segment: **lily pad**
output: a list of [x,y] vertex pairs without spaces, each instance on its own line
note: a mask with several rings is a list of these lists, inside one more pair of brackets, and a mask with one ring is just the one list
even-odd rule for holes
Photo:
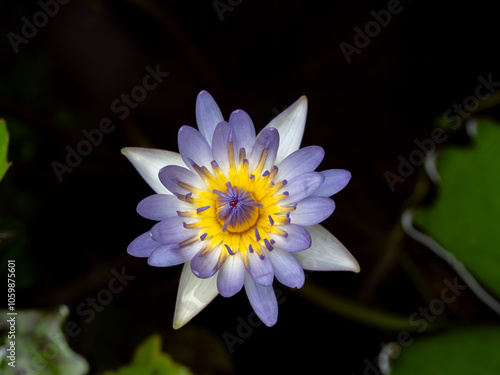
[[473,273],[479,281],[499,297],[500,295],[500,255],[499,247],[500,235],[500,125],[490,120],[484,119],[478,122],[476,135],[470,147],[451,147],[444,149],[438,160],[437,168],[440,178],[437,197],[432,206],[415,210],[415,221],[425,232],[436,240],[449,251]]
[[106,371],[103,375],[192,375],[191,371],[186,367],[176,363],[168,354],[162,352],[161,347],[161,336],[156,334],[146,339],[136,350],[131,364],[122,367],[116,371]]
[[28,310],[17,310],[13,311],[0,310],[0,316],[5,317],[0,320],[0,373],[7,375],[26,374],[49,375],[62,374],[83,375],[88,372],[89,366],[85,359],[73,351],[69,346],[61,327],[70,312],[66,306],[61,306],[57,311]]
[[394,363],[391,375],[440,375],[444,374],[463,375],[477,374],[486,375],[498,375],[500,367],[500,357],[497,352],[500,345],[500,326],[492,326],[463,329],[437,336],[417,339],[409,346],[402,349],[401,353]]
[[9,135],[6,123],[4,119],[0,119],[0,182],[11,164],[11,163],[7,162],[7,158],[9,139]]

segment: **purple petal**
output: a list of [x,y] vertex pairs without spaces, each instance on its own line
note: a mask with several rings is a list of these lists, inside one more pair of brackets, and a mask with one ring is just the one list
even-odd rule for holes
[[208,92],[203,90],[198,95],[196,103],[196,119],[198,128],[200,132],[208,142],[211,142],[213,135],[213,133],[218,123],[224,120],[221,112],[217,104],[213,98]]
[[270,170],[274,163],[276,158],[277,152],[279,145],[279,134],[277,130],[273,128],[263,129],[257,138],[255,143],[252,149],[249,160],[249,167],[251,172],[256,168],[261,158],[266,149],[267,154],[262,171]]
[[194,275],[198,277],[203,279],[212,277],[222,265],[218,263],[219,260],[220,252],[224,250],[219,246],[211,250],[204,255],[201,255],[201,251],[192,258],[191,263],[191,269]]
[[287,156],[278,166],[279,170],[275,178],[275,181],[279,181],[283,179],[287,179],[289,180],[301,174],[314,171],[319,165],[323,159],[325,153],[322,147],[316,146],[308,146],[300,149]]
[[262,260],[256,252],[248,254],[248,260],[249,262],[248,271],[253,280],[257,283],[264,286],[271,286],[274,278],[274,274],[272,264],[268,256],[265,256]]
[[193,219],[188,217],[184,217],[174,216],[161,221],[152,227],[151,231],[152,239],[158,242],[171,244],[174,243],[179,243],[188,239],[195,235],[200,231],[197,229],[188,229],[184,227],[184,222],[189,220],[193,221]]
[[290,212],[291,223],[303,226],[309,226],[317,224],[329,217],[333,212],[335,208],[335,202],[329,198],[323,197],[309,197],[298,202],[294,211]]
[[176,265],[188,262],[194,257],[201,247],[200,242],[197,242],[189,246],[181,247],[177,244],[168,244],[162,245],[155,249],[149,257],[148,260],[148,264],[152,266],[159,267],[167,267]]
[[177,216],[177,211],[190,211],[195,209],[191,204],[182,201],[173,195],[159,194],[155,194],[145,198],[137,205],[137,212],[145,218],[153,220],[160,221],[173,216]]
[[[179,129],[178,136],[178,142],[179,152],[185,164],[193,171],[192,161],[200,166],[210,166],[211,161],[213,160],[212,151],[209,144],[203,135],[195,129],[189,126],[183,126]],[[213,135],[213,129],[211,133]]]
[[342,169],[331,169],[319,172],[325,176],[325,179],[323,183],[312,195],[315,196],[322,196],[329,197],[335,194],[344,188],[348,183],[351,177],[351,173],[346,170]]
[[245,280],[245,290],[250,303],[258,317],[263,321],[266,326],[271,327],[277,322],[278,312],[278,306],[274,290],[272,286],[263,286],[258,284],[246,273]]
[[284,231],[288,234],[285,236],[274,234],[270,234],[270,236],[275,242],[275,246],[283,250],[290,252],[297,252],[302,251],[308,249],[311,245],[311,238],[310,234],[307,229],[300,225],[288,224],[289,225],[278,227]]
[[149,257],[152,252],[158,247],[162,244],[155,241],[151,238],[151,234],[149,231],[139,236],[131,242],[127,248],[127,252],[131,255],[137,257]]
[[221,295],[225,297],[230,297],[240,291],[243,286],[246,272],[241,254],[239,252],[234,255],[228,256],[225,261],[218,273],[217,280],[217,287]]
[[239,150],[238,147],[238,142],[235,134],[232,128],[228,123],[224,121],[218,124],[213,134],[212,146],[213,154],[213,159],[215,159],[222,171],[226,173],[226,176],[229,176],[229,168],[230,164],[229,157],[229,150],[228,148],[230,140],[232,142],[233,164],[238,161]]
[[288,192],[288,197],[279,202],[280,205],[285,205],[292,204],[298,202],[312,194],[323,182],[325,178],[321,173],[317,172],[308,172],[300,175],[292,179],[285,185],[280,189],[279,193],[286,191]]
[[298,261],[291,253],[275,248],[273,251],[269,252],[269,256],[273,265],[275,276],[280,283],[292,288],[300,288],[303,286],[305,279],[305,275],[303,269]]
[[253,123],[249,115],[245,111],[241,110],[235,110],[231,115],[229,119],[229,123],[235,132],[236,136],[238,140],[238,148],[245,148],[246,152],[251,152],[253,146],[255,142],[256,136],[255,128]]
[[173,193],[185,194],[190,191],[179,186],[179,182],[187,184],[199,189],[204,189],[205,185],[202,179],[198,175],[187,169],[182,167],[170,165],[165,167],[160,170],[158,175],[160,180],[165,187]]

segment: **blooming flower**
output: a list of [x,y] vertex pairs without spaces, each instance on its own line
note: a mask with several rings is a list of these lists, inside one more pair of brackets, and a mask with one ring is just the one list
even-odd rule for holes
[[278,309],[276,297],[272,286],[274,277],[285,286],[301,288],[304,283],[304,270],[346,270],[359,272],[359,264],[341,243],[319,223],[332,214],[336,205],[329,197],[346,187],[351,175],[347,170],[333,169],[315,172],[324,156],[324,150],[317,146],[299,148],[303,135],[307,110],[307,100],[304,96],[274,119],[256,136],[254,125],[246,112],[236,109],[225,122],[217,104],[208,92],[202,91],[198,96],[196,104],[196,119],[199,131],[189,126],[182,126],[178,133],[179,153],[154,149],[126,147],[122,151],[157,194],[147,197],[138,204],[137,211],[143,217],[158,221],[150,230],[133,240],[127,250],[133,256],[148,257],[148,265],[162,267],[184,264],[181,276],[174,315],[174,329],[183,326],[219,294],[225,297],[233,296],[244,287],[252,308],[268,327],[277,322]]

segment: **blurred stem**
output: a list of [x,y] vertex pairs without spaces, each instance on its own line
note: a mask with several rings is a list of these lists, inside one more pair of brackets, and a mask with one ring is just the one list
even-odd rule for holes
[[399,225],[396,225],[389,234],[385,245],[373,268],[372,268],[357,297],[361,301],[368,301],[370,298],[378,288],[389,271],[397,261],[398,257],[400,254],[400,248],[399,244],[404,237],[404,233]]
[[398,261],[401,266],[404,270],[417,289],[426,305],[428,305],[435,297],[430,288],[427,279],[423,275],[419,268],[411,258],[405,253],[401,251]]
[[[389,234],[384,249],[367,278],[358,295],[359,301],[367,301],[379,287],[385,277],[394,266],[401,259],[401,244],[406,237],[400,222],[401,215],[407,207],[413,206],[417,203],[422,201],[429,189],[429,181],[422,169],[420,169],[415,188],[402,205],[401,209],[398,215],[398,220]],[[428,288],[419,282],[415,283],[417,280],[409,275],[422,297],[428,295]],[[407,265],[412,262],[408,256],[405,260]],[[410,269],[406,266],[405,270]]]
[[328,311],[358,323],[364,324],[386,330],[395,331],[405,331],[412,332],[417,330],[420,326],[410,323],[409,317],[395,314],[376,309],[370,308],[347,299],[341,296],[337,295],[326,289],[309,281],[299,290],[298,295],[303,298]]

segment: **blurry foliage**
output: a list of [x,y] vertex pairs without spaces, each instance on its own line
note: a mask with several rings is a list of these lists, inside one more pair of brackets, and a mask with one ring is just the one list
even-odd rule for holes
[[[27,374],[48,375],[61,374],[82,375],[87,374],[89,367],[87,361],[69,347],[62,329],[62,325],[69,314],[69,310],[66,306],[62,306],[54,311],[30,310],[17,310],[17,315],[7,315],[7,310],[0,310],[0,316],[8,318],[0,320],[0,336],[1,340],[0,355],[0,367],[2,374],[7,375]],[[7,357],[13,341],[15,349],[15,368],[8,365],[11,360]],[[14,317],[15,337],[9,337],[10,329],[10,324],[7,319]]]
[[4,119],[0,119],[0,182],[10,166],[11,163],[8,162],[7,157],[9,141],[9,134],[6,123]]
[[[18,270],[24,276],[16,281],[16,288],[23,289],[36,285],[39,279],[39,271],[25,252],[27,239],[26,226],[19,218],[37,218],[39,211],[40,203],[29,188],[25,187],[21,188],[14,183],[15,175],[24,165],[32,160],[36,154],[38,140],[32,128],[27,124],[12,117],[9,121],[9,130],[4,119],[0,119],[0,231],[0,263],[5,265],[8,259],[16,259]],[[5,276],[5,269],[0,269],[0,277]],[[8,168],[10,172],[6,174]],[[7,160],[16,160],[10,162]]]
[[[26,233],[23,225],[18,221],[4,216],[1,209],[3,204],[7,204],[13,200],[20,197],[9,194],[9,183],[2,180],[12,163],[8,161],[8,156],[10,136],[5,119],[0,119],[0,177],[2,192],[2,200],[0,200],[0,260],[1,264],[7,264],[8,259],[15,259],[18,254],[22,254],[26,240]],[[18,280],[17,286],[21,288],[32,283],[35,274],[30,267],[30,262],[26,262],[20,266],[22,271],[27,271],[27,277]],[[0,269],[0,276],[4,276],[5,269]],[[10,197],[6,200],[4,197]]]
[[[431,205],[418,208],[415,212],[415,221],[429,235],[454,256],[483,284],[491,291],[500,297],[500,254],[499,250],[500,234],[498,227],[500,220],[500,132],[500,125],[489,119],[479,119],[475,128],[476,133],[470,146],[463,147],[449,146],[444,148],[438,158],[437,167],[439,178],[437,196]],[[393,365],[391,375],[436,374],[497,374],[500,367],[500,358],[497,351],[500,346],[500,326],[469,325],[465,326],[455,323],[450,330],[440,334],[417,338],[407,347],[403,348]]]
[[[119,165],[120,148],[127,145],[166,144],[173,133],[161,130],[185,120],[188,98],[203,88],[215,90],[223,102],[249,106],[262,121],[274,114],[269,106],[286,104],[289,97],[305,90],[311,103],[305,142],[321,142],[328,150],[327,165],[348,168],[355,177],[343,195],[334,219],[340,237],[350,243],[365,271],[354,279],[346,275],[313,276],[323,284],[316,306],[299,302],[306,289],[289,298],[279,325],[245,342],[245,346],[232,358],[217,334],[231,328],[238,310],[230,310],[220,319],[219,305],[199,315],[200,326],[194,322],[179,331],[162,331],[166,352],[198,373],[253,373],[271,349],[281,372],[307,365],[309,373],[334,360],[338,373],[354,373],[370,350],[376,353],[379,341],[399,330],[412,328],[407,318],[421,302],[399,266],[397,254],[383,265],[374,265],[391,248],[382,242],[397,218],[400,203],[411,193],[413,179],[392,195],[380,177],[396,156],[427,120],[468,92],[467,76],[474,69],[470,63],[467,73],[453,61],[463,80],[458,80],[439,53],[454,57],[465,39],[435,32],[443,29],[443,13],[415,7],[403,17],[415,17],[416,39],[436,47],[435,52],[413,42],[400,46],[406,31],[395,23],[349,67],[331,42],[352,37],[352,28],[373,4],[361,10],[346,1],[329,14],[316,4],[310,9],[301,1],[300,10],[271,4],[265,8],[244,2],[221,24],[211,2],[204,2],[204,8],[179,1],[156,7],[152,2],[92,2],[90,12],[86,2],[72,2],[16,55],[9,44],[0,63],[0,116],[5,116],[10,130],[0,121],[0,264],[16,258],[20,304],[54,306],[66,297],[76,320],[74,308],[104,282],[96,277],[95,268],[109,259],[122,266],[127,240],[135,230],[134,201],[126,184],[141,190],[142,184],[124,159]],[[416,222],[465,264],[487,286],[500,296],[498,270],[499,176],[499,129],[488,120],[480,123],[475,145],[467,149],[446,148],[440,161],[441,186],[435,206],[417,211]],[[159,272],[135,267],[143,283],[104,313],[71,342],[99,371],[128,362],[128,355],[112,349],[133,345],[136,336],[156,331],[173,306],[158,301],[173,301],[175,287],[159,288],[154,282],[169,282]],[[394,366],[394,374],[488,373],[488,368],[499,363],[490,354],[500,346],[498,327],[462,330],[419,338],[401,353]],[[118,130],[62,184],[58,184],[49,166],[53,160],[64,161],[66,145],[75,146],[82,138],[81,130],[95,127],[98,119],[109,115],[111,102],[141,77],[143,65],[159,62],[174,73],[171,80],[139,106],[126,121],[117,122]],[[41,374],[81,374],[89,366],[68,347],[59,327],[69,312],[64,308],[54,313],[31,310],[18,314],[18,366],[46,364]],[[160,336],[153,335],[138,347],[131,364],[103,374],[191,374],[162,351]],[[13,2],[16,12],[5,11],[4,35],[9,31],[21,32],[21,17],[33,15],[40,7]],[[428,289],[448,268],[434,268],[432,253],[412,265]],[[460,56],[478,62],[475,68],[484,72],[487,58],[478,59],[479,38],[491,45],[483,28],[494,23],[481,21],[481,36],[467,46],[478,50]],[[385,325],[373,314],[362,320],[367,324],[351,323],[341,315],[355,317],[378,305],[383,308]],[[372,285],[369,271],[379,272],[381,282],[360,303],[352,304],[355,294]],[[421,67],[427,58],[443,62],[443,69],[430,75]],[[479,112],[499,103],[499,91],[486,101],[480,100]],[[287,358],[295,339],[301,340],[301,358]],[[423,17],[435,17],[435,27],[418,28]],[[61,352],[53,361],[43,358],[53,345]],[[477,29],[463,27],[461,17],[450,17],[458,20],[467,37]],[[440,127],[448,129],[453,124],[440,117]],[[305,286],[313,298],[314,279]],[[149,323],[131,323],[137,314]],[[141,49],[119,49],[139,42]],[[379,49],[381,45],[398,47],[396,51]],[[471,307],[484,314],[484,307],[476,303]],[[332,289],[343,295],[335,303]],[[232,60],[220,52],[233,50]],[[112,243],[100,243],[104,237],[114,238]],[[277,25],[279,32],[268,29],[270,23]],[[15,162],[2,180],[10,160]],[[9,159],[5,140],[10,135]],[[397,34],[397,40],[379,41]],[[447,310],[451,318],[464,317]],[[119,218],[114,225],[108,212]],[[94,353],[108,357],[106,363]],[[393,248],[403,248],[402,239]],[[7,371],[3,357],[0,369]],[[155,141],[144,142],[143,134]],[[291,88],[290,77],[297,78]],[[73,222],[68,231],[65,222]]]
[[176,363],[167,353],[163,353],[161,349],[161,336],[156,334],[151,336],[138,346],[134,354],[131,364],[122,367],[116,371],[107,371],[101,375],[191,375],[192,373],[188,368]]
[[477,133],[471,147],[447,147],[439,157],[437,166],[440,179],[437,198],[432,206],[418,209],[415,213],[415,222],[461,262],[488,288],[500,297],[500,253],[498,245],[500,241],[500,233],[499,229],[500,215],[500,126],[490,120],[481,120],[477,125]]
[[497,375],[500,368],[500,357],[497,352],[500,347],[500,326],[484,326],[480,327],[471,327],[445,333],[441,335],[428,337],[416,340],[407,348],[403,349],[400,355],[393,364],[392,375],[441,375],[445,374],[464,375],[476,374],[487,375]]

